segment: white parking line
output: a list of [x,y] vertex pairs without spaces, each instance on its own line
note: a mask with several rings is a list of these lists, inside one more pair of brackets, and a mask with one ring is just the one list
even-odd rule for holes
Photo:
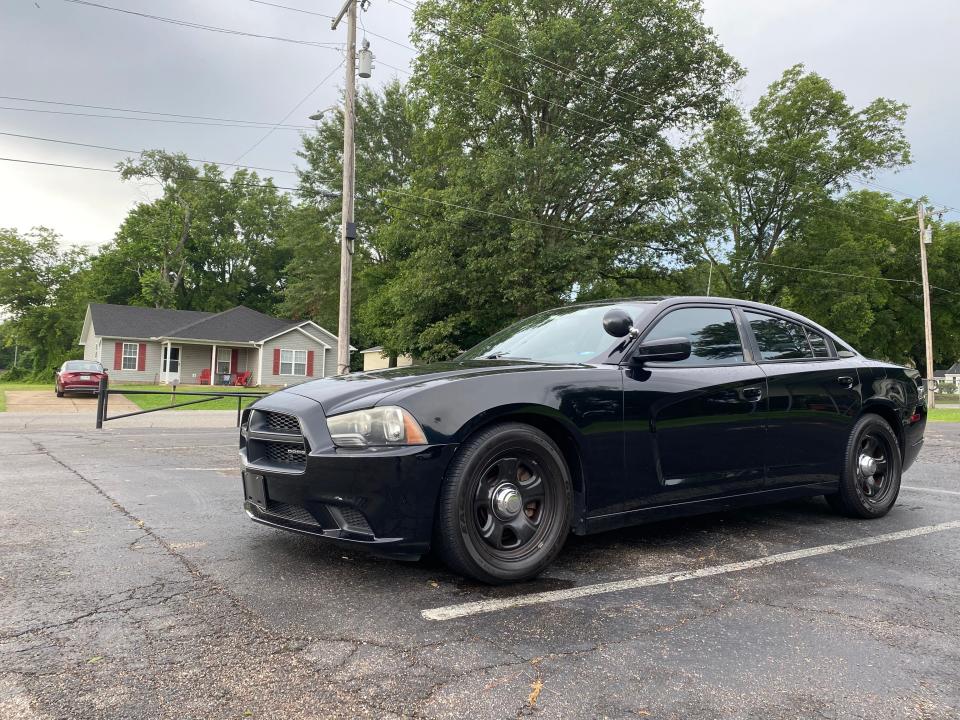
[[954,491],[937,488],[932,488],[913,486],[901,485],[902,490],[903,489],[941,494],[960,496],[960,491]]
[[590,596],[674,583],[757,568],[888,542],[921,536],[960,528],[960,520],[958,520],[833,544],[829,544],[771,555],[750,560],[702,568],[698,570],[668,573],[613,582],[595,584],[561,590],[536,593],[509,598],[484,600],[423,610],[421,614],[425,620],[441,621],[539,604],[575,599]]

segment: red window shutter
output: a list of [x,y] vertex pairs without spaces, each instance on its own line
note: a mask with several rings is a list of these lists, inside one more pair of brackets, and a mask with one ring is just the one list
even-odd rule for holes
[[230,372],[234,374],[238,372],[239,349],[232,349],[231,353],[231,357]]
[[145,343],[140,343],[138,349],[137,366],[137,370],[141,372],[145,371],[146,367],[146,349],[147,347]]
[[124,343],[120,342],[115,343],[114,364],[114,370],[122,370],[122,358],[123,344]]
[[314,359],[314,351],[310,349],[307,353],[306,374],[309,378],[313,376]]
[[273,375],[280,375],[280,356],[281,352],[279,348],[275,348],[273,352]]

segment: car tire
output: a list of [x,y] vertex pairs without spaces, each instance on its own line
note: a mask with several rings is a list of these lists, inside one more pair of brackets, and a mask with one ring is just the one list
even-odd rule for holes
[[859,419],[852,429],[846,448],[843,470],[838,492],[824,496],[834,510],[850,517],[868,519],[878,518],[886,515],[896,502],[901,482],[902,458],[898,439],[887,421],[875,414],[866,414]]
[[522,581],[535,577],[549,565],[560,551],[570,530],[572,513],[572,485],[569,470],[559,448],[545,433],[529,425],[511,422],[496,425],[481,431],[462,444],[448,468],[441,490],[435,522],[434,547],[437,555],[454,571],[488,584],[499,584]]
[[64,392],[58,389],[56,389],[56,397],[60,398],[64,397]]

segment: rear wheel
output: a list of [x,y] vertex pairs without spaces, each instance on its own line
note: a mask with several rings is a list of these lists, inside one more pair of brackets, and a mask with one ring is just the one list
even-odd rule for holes
[[868,414],[860,418],[853,428],[847,447],[844,467],[838,492],[825,497],[835,510],[851,517],[866,518],[880,518],[892,508],[898,496],[901,481],[902,461],[898,440],[892,428],[881,416]]
[[56,396],[56,397],[60,398],[64,397],[64,391],[60,390],[59,386],[55,386]]
[[442,487],[435,527],[436,553],[455,571],[484,582],[495,584],[525,580],[534,577],[547,567],[561,549],[571,526],[572,489],[569,471],[559,449],[547,435],[533,427],[517,423],[504,423],[482,431],[464,443],[451,463]]

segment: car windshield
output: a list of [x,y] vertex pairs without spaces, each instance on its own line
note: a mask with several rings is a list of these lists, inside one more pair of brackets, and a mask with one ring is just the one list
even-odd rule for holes
[[459,360],[494,359],[518,359],[552,363],[584,363],[607,351],[620,340],[607,334],[603,328],[602,319],[605,313],[613,308],[620,308],[628,312],[636,323],[641,315],[647,311],[650,305],[638,303],[574,306],[547,311],[519,321],[485,340],[461,355]]
[[64,363],[62,370],[66,372],[102,372],[102,367],[98,362],[90,361],[71,361]]

